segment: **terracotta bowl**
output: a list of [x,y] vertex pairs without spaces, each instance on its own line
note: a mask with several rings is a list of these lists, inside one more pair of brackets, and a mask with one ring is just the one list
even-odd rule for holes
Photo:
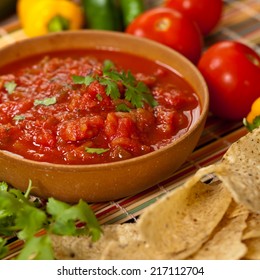
[[201,101],[202,111],[199,118],[189,131],[177,140],[165,147],[140,157],[106,164],[80,165],[64,165],[38,162],[25,159],[20,156],[1,150],[0,155],[0,179],[21,190],[26,190],[30,178],[34,186],[32,193],[41,197],[52,197],[69,202],[76,202],[81,198],[89,202],[97,202],[113,200],[136,194],[160,182],[168,177],[182,165],[195,147],[203,130],[208,110],[208,92],[206,84],[196,67],[180,54],[162,45],[152,41],[117,32],[87,30],[83,31],[56,33],[47,36],[24,40],[0,50],[0,67],[11,62],[37,54],[45,53],[55,50],[80,49],[115,49],[161,62],[172,67],[186,79],[199,95]]

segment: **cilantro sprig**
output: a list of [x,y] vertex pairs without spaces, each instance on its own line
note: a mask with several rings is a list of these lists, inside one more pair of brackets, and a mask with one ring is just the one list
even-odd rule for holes
[[34,106],[42,105],[47,106],[53,105],[56,104],[57,101],[55,96],[53,97],[49,97],[39,100],[40,99],[36,99],[34,102]]
[[[103,66],[102,75],[93,74],[86,76],[81,76],[73,75],[72,78],[74,84],[83,84],[89,86],[92,82],[97,81],[106,88],[106,94],[114,100],[122,98],[120,92],[119,88],[119,84],[123,85],[125,89],[124,98],[125,100],[129,101],[134,108],[139,108],[143,107],[145,103],[149,104],[150,106],[155,107],[157,103],[152,94],[149,88],[146,84],[141,81],[136,80],[135,76],[129,71],[117,71],[113,62],[109,60],[105,60]],[[124,106],[124,111],[128,110]],[[117,108],[118,112],[121,108]]]
[[[18,238],[25,242],[24,246],[17,259],[54,259],[51,238],[51,234],[64,235],[74,235],[85,234],[91,237],[93,241],[97,241],[100,237],[102,233],[101,228],[96,218],[89,205],[81,199],[78,204],[72,205],[57,200],[53,198],[48,199],[45,209],[38,207],[36,202],[31,201],[29,193],[32,187],[31,180],[25,194],[19,190],[11,188],[4,182],[0,183],[0,235],[9,236],[16,234]],[[0,257],[3,258],[8,252],[8,247],[4,238],[0,238]],[[38,234],[41,229],[45,232],[42,234]],[[81,226],[76,226],[80,222]]]
[[104,153],[108,151],[109,151],[109,149],[99,148],[92,148],[86,147],[85,150],[87,153],[93,154],[97,154],[99,155]]
[[17,84],[13,81],[9,82],[6,82],[4,85],[5,88],[8,93],[8,94],[12,94],[16,88],[17,86]]

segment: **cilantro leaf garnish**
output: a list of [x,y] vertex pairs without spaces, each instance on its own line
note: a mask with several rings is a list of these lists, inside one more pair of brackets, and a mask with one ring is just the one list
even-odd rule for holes
[[56,104],[57,100],[56,101],[56,97],[47,97],[49,98],[45,98],[41,100],[36,99],[34,102],[34,106],[42,105],[47,106]]
[[114,100],[122,98],[119,88],[119,83],[124,86],[125,90],[124,98],[132,104],[136,108],[140,108],[144,106],[144,103],[146,103],[153,107],[157,105],[157,103],[152,94],[148,86],[144,83],[136,80],[135,76],[129,71],[117,71],[112,61],[108,60],[105,60],[103,66],[102,75],[93,74],[86,76],[72,76],[72,79],[75,84],[83,84],[87,86],[91,84],[92,82],[97,81],[105,87],[106,94]]
[[88,86],[89,85],[95,80],[93,77],[89,76],[80,76],[74,75],[73,74],[72,79],[75,85],[76,84],[84,84]]
[[109,96],[114,100],[115,100],[120,98],[120,94],[117,83],[115,81],[108,79],[104,77],[101,77],[99,80],[100,84],[104,85],[105,87],[106,85],[106,94]]
[[6,245],[7,242],[8,241],[0,237],[0,258],[1,258],[5,257],[8,252],[8,249]]
[[50,236],[46,234],[47,235],[39,236],[35,236],[30,239],[27,241],[25,246],[21,251],[21,252],[17,258],[19,260],[52,260],[54,259],[54,255]]
[[7,90],[8,94],[12,94],[15,89],[17,86],[17,84],[13,81],[9,82],[6,82],[4,85],[5,89]]
[[[48,198],[46,209],[39,208],[35,203],[30,200],[29,193],[33,187],[31,181],[25,194],[19,190],[10,188],[4,181],[0,185],[0,235],[17,235],[17,237],[25,242],[24,246],[17,259],[54,259],[51,241],[51,234],[66,235],[73,235],[86,234],[91,236],[92,240],[96,241],[100,238],[102,231],[94,213],[86,202],[80,200],[78,204],[72,205],[57,200],[53,198]],[[8,253],[8,248],[4,239],[0,238],[0,257],[4,257]],[[80,228],[76,226],[78,222],[83,224]],[[44,230],[41,235],[37,234],[40,230]]]
[[109,151],[109,149],[99,148],[92,148],[86,147],[85,150],[87,153],[94,154],[102,154],[108,151]]
[[13,118],[14,121],[18,122],[25,119],[25,116],[21,115],[15,115]]
[[130,112],[131,110],[125,103],[121,103],[121,104],[116,105],[116,111],[119,112]]

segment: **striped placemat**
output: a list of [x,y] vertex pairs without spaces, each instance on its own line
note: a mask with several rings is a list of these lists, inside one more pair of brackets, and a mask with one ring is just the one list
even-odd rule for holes
[[[118,200],[104,203],[96,203],[91,205],[100,223],[121,223],[135,221],[148,205],[155,202],[161,196],[175,188],[181,185],[200,168],[219,161],[230,145],[248,132],[241,122],[230,122],[216,118],[210,114],[208,117],[203,133],[196,148],[179,170],[171,175],[168,179],[136,195]],[[260,53],[260,0],[243,0],[239,1],[229,0],[225,0],[224,12],[220,23],[212,34],[207,37],[205,43],[206,48],[216,42],[223,40],[238,40],[248,45]],[[26,37],[18,22],[15,22],[0,28],[0,47],[22,40]],[[14,237],[8,237],[9,253],[7,259],[11,259],[17,255],[23,245],[22,241],[18,240]]]

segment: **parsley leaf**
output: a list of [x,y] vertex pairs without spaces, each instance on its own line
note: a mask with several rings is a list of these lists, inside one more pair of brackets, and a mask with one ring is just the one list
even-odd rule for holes
[[119,103],[116,107],[116,111],[119,112],[130,112],[131,110],[126,104],[122,103],[120,105]]
[[21,115],[15,115],[13,118],[14,121],[18,122],[25,119],[25,116]]
[[134,75],[129,70],[120,72],[115,69],[115,66],[111,60],[105,60],[103,64],[102,75],[100,76],[96,74],[95,75],[81,76],[72,76],[73,82],[76,84],[83,84],[88,86],[94,81],[98,81],[101,85],[105,86],[106,94],[114,100],[121,99],[121,94],[119,88],[119,84],[123,85],[125,89],[125,93],[124,95],[125,99],[129,101],[135,108],[140,108],[144,106],[144,103],[146,103],[153,107],[157,105],[157,103],[146,84],[140,81],[137,81]]
[[0,191],[7,191],[8,189],[8,184],[5,182],[0,182]]
[[[51,231],[56,234],[61,235],[76,235],[82,233],[86,233],[91,236],[93,241],[98,240],[101,234],[101,229],[96,219],[96,218],[91,209],[86,203],[80,200],[78,204],[71,206],[63,202],[50,198],[47,205],[47,212],[54,218],[51,227]],[[82,229],[76,226],[76,221],[84,222],[88,225]]]
[[53,105],[57,102],[56,97],[48,97],[50,98],[45,98],[41,100],[37,100],[37,98],[34,102],[34,106],[42,105],[46,106]]
[[115,100],[120,98],[120,94],[117,83],[109,79],[104,78],[100,78],[99,80],[101,85],[107,86],[106,87],[106,93],[108,96],[112,96],[110,97]]
[[42,236],[33,236],[26,244],[26,245],[21,251],[17,259],[20,260],[53,260],[54,253],[53,252],[52,246],[51,239],[49,235],[44,235]]
[[5,89],[7,90],[8,94],[12,94],[15,89],[17,85],[14,81],[10,81],[12,82],[6,82],[4,85]]
[[86,147],[85,150],[87,153],[94,154],[101,154],[106,152],[110,150],[109,149],[97,148],[92,148]]
[[76,84],[84,84],[88,86],[89,85],[95,80],[93,77],[89,76],[80,76],[74,75],[73,74],[72,79],[75,85]]
[[[54,259],[51,241],[51,234],[70,235],[87,234],[92,237],[92,241],[96,241],[100,238],[102,231],[95,215],[88,204],[81,200],[75,205],[71,205],[57,200],[53,198],[49,198],[47,204],[46,209],[39,209],[36,204],[30,200],[29,193],[32,187],[32,183],[30,180],[28,188],[25,194],[19,190],[10,188],[5,182],[0,183],[0,234],[5,236],[17,234],[18,238],[26,241],[18,259]],[[8,250],[5,239],[0,238],[0,256],[4,257]],[[44,232],[42,236],[36,235],[42,228]],[[78,227],[76,222],[84,223],[84,226]]]
[[0,237],[0,258],[1,258],[5,257],[8,252],[8,249],[6,245],[7,241],[4,239]]

